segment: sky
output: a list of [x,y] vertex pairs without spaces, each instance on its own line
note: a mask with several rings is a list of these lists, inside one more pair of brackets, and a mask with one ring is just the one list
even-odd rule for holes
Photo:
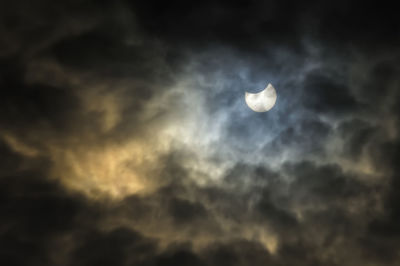
[[[0,265],[121,266],[351,266],[400,265],[400,182],[398,158],[400,154],[400,27],[397,8],[368,1],[199,1],[109,1],[81,0],[61,1],[39,0],[17,0],[0,3]],[[257,113],[246,107],[244,92],[257,93],[270,83],[277,89],[276,105],[269,112]]]

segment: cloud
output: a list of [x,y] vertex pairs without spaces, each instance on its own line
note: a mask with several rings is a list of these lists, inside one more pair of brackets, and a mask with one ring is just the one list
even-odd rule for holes
[[[369,265],[395,265],[399,258],[398,164],[399,136],[399,60],[397,16],[392,8],[345,1],[329,3],[278,1],[229,3],[225,1],[206,1],[201,3],[116,1],[112,2],[79,0],[68,3],[38,2],[33,5],[25,1],[5,4],[0,13],[0,107],[0,212],[0,264],[9,265]],[[243,99],[245,91],[255,92],[264,88],[267,83],[272,83],[278,91],[278,103],[269,113],[256,114],[247,108]]]

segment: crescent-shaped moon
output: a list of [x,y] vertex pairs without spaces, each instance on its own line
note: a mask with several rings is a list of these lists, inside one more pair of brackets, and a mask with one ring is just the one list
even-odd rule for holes
[[274,87],[270,84],[268,84],[268,86],[262,91],[258,93],[253,93],[245,92],[245,101],[249,108],[256,112],[264,112],[268,111],[275,105],[277,97],[276,91]]

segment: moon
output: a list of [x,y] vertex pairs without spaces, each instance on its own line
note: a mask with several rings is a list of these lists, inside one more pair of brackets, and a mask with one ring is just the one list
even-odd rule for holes
[[245,92],[245,101],[249,108],[256,112],[265,112],[270,110],[275,105],[277,97],[276,91],[274,87],[270,84],[268,84],[268,86],[262,91],[257,93],[253,93]]

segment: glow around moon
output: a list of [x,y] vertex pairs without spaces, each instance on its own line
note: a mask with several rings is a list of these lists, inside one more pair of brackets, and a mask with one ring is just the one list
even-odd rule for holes
[[249,108],[256,112],[265,112],[270,110],[275,105],[277,97],[276,91],[274,87],[270,84],[268,84],[268,86],[262,91],[258,93],[253,93],[245,92],[245,101]]

